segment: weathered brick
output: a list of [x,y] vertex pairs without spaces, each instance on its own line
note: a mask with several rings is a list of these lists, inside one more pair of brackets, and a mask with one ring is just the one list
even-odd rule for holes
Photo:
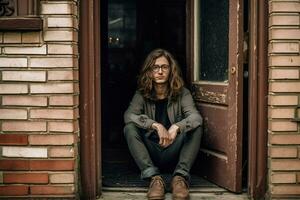
[[300,134],[285,134],[279,135],[275,134],[271,134],[269,138],[269,142],[272,144],[300,144]]
[[299,43],[297,42],[273,42],[271,43],[270,44],[270,53],[298,53],[299,51]]
[[269,72],[269,79],[299,79],[300,75],[299,74],[299,70],[297,69],[270,69]]
[[300,11],[300,3],[298,2],[293,1],[295,2],[282,1],[280,2],[281,1],[270,1],[270,6],[269,8],[270,12],[294,12],[299,13]]
[[77,45],[67,44],[48,44],[48,53],[51,54],[73,54],[77,55],[78,54],[76,49],[78,48]]
[[50,183],[55,183],[53,184],[62,183],[74,183],[74,174],[72,173],[58,173],[54,174],[51,174],[49,175]]
[[0,145],[27,145],[28,143],[28,135],[22,134],[0,134]]
[[29,164],[29,160],[2,160],[4,159],[0,160],[0,170],[10,170],[8,171],[17,170],[28,170],[30,169]]
[[0,119],[27,119],[27,110],[23,109],[0,109]]
[[75,191],[74,186],[36,186],[32,185],[31,187],[30,185],[30,193],[33,195],[60,195],[73,194]]
[[269,83],[269,91],[272,92],[300,92],[300,82],[273,82]]
[[2,156],[5,157],[15,157],[32,158],[47,158],[47,148],[43,148],[21,147],[2,147]]
[[73,93],[74,91],[74,84],[72,83],[47,83],[43,84],[31,84],[30,87],[30,91],[32,94],[36,94],[41,93],[39,94],[52,93],[57,93],[55,94],[64,93]]
[[8,57],[10,58],[6,57],[0,57],[0,67],[6,67],[4,68],[11,67],[27,67],[27,58],[14,58]]
[[19,196],[28,195],[29,193],[29,188],[28,186],[18,185],[13,185],[7,186],[1,185],[0,188],[0,196]]
[[75,99],[76,97],[69,95],[68,96],[64,95],[62,96],[50,96],[49,100],[49,104],[51,105],[60,106],[71,106],[76,104]]
[[300,25],[300,21],[299,16],[300,15],[291,13],[289,14],[281,14],[271,15],[269,19],[270,26],[277,25],[286,25],[284,26],[291,25],[289,26],[297,25],[295,26]]
[[76,18],[70,17],[50,17],[47,19],[48,27],[67,27],[76,28],[75,19]]
[[[270,56],[269,62],[269,66],[299,66],[300,62],[300,56],[281,56],[275,55],[277,56]],[[300,32],[299,33],[300,35]]]
[[269,121],[269,129],[272,131],[296,131],[298,130],[297,123],[298,122],[284,121]]
[[22,33],[22,43],[40,43],[42,41],[41,37],[41,33],[39,32],[26,32],[28,31]]
[[272,160],[271,161],[271,170],[276,170],[287,171],[291,171],[300,170],[300,160],[292,159],[274,159]]
[[273,185],[275,186],[271,187],[271,193],[274,194],[291,195],[299,195],[300,193],[300,185]]
[[5,32],[3,37],[4,41],[4,43],[21,43],[21,33],[19,32]]
[[292,39],[299,40],[300,38],[300,29],[286,28],[287,29],[279,28],[272,28],[274,29],[269,29],[269,39],[273,40],[277,39],[277,40],[281,39],[283,40]]
[[74,157],[74,148],[72,147],[50,147],[49,150],[48,155],[49,153],[49,157],[55,158],[59,158],[59,157],[63,158],[68,157]]
[[30,118],[50,119],[73,119],[74,117],[74,110],[68,109],[31,109],[30,112]]
[[270,149],[270,157],[275,158],[297,158],[298,156],[298,151],[297,147],[269,147]]
[[73,80],[74,76],[73,78],[73,73],[75,72],[71,71],[64,71],[60,70],[62,71],[48,71],[48,80]]
[[11,95],[7,96],[3,96],[2,99],[2,105],[8,105],[25,106],[47,106],[47,97],[31,96],[22,96]]
[[43,3],[41,7],[41,14],[50,14],[54,15],[63,14],[72,14],[73,8],[73,4],[61,2],[57,3]]
[[35,82],[42,82],[46,81],[46,72],[44,71],[3,71],[2,74],[2,80],[5,81],[18,81]]
[[49,181],[48,174],[46,173],[4,173],[3,176],[3,182],[7,184],[8,183],[48,183]]
[[268,101],[269,103],[269,105],[298,105],[298,96],[286,95],[274,96],[276,95],[269,95]]
[[70,170],[74,170],[74,161],[72,160],[30,160],[30,169],[33,170],[42,170],[57,171]]
[[294,173],[272,173],[271,178],[271,183],[296,183],[296,174]]
[[74,135],[30,135],[28,139],[30,145],[70,145],[74,144]]
[[300,183],[300,173],[297,173],[297,183]]
[[46,122],[37,122],[21,121],[23,122],[17,121],[5,121],[7,122],[2,122],[2,130],[5,131],[24,131],[22,132],[29,131],[46,131]]
[[44,40],[49,42],[52,41],[77,41],[77,37],[75,32],[72,30],[66,30],[62,31],[45,31],[44,38]]
[[28,93],[28,86],[25,84],[0,84],[0,94],[24,94]]
[[46,45],[44,45],[40,47],[4,47],[3,49],[3,53],[8,54],[23,54],[21,55],[28,54],[39,54],[44,55],[48,52],[46,52],[47,48],[46,50]]
[[68,67],[70,68],[75,67],[73,61],[75,60],[71,57],[59,58],[50,57],[52,58],[31,58],[30,61],[29,66],[31,67],[48,68],[65,67],[63,68]]
[[295,114],[295,108],[270,108],[269,111],[269,117],[272,118],[294,118]]
[[49,131],[56,132],[74,132],[75,128],[74,130],[74,123],[72,122],[49,122],[48,125]]

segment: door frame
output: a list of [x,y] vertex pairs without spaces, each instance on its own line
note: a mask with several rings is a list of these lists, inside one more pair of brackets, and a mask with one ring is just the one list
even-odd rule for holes
[[[82,193],[81,195],[89,199],[93,199],[100,195],[102,187],[101,170],[101,87],[100,44],[101,33],[100,28],[100,0],[85,0],[80,2],[79,8],[80,12],[79,41],[79,52],[80,56],[79,63],[80,95],[80,125],[80,185]],[[249,157],[248,184],[248,192],[251,197],[257,198],[262,197],[266,194],[267,166],[267,100],[268,90],[267,79],[268,67],[267,57],[268,53],[267,49],[268,39],[268,5],[267,1],[252,0],[250,4],[250,20],[249,77]],[[192,20],[186,23],[191,26],[191,32],[188,31],[190,38],[187,37],[187,43],[193,42],[193,12],[190,16],[186,15]],[[187,58],[190,58],[190,64],[194,56],[190,44],[187,44]],[[194,0],[191,0],[187,7],[193,5]],[[186,72],[193,72],[192,64],[191,67]]]

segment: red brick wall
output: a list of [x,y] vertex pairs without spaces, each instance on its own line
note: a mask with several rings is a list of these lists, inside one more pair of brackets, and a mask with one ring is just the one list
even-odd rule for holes
[[78,194],[78,154],[77,150],[78,134],[78,92],[78,41],[77,37],[78,29],[78,12],[77,0],[47,1],[41,0],[41,16],[44,22],[44,29],[39,32],[0,32],[0,164],[0,198],[4,196],[48,196],[73,197]]
[[269,169],[269,192],[271,197],[296,196],[300,196],[300,136],[299,123],[290,120],[294,118],[300,118],[300,108],[296,107],[300,105],[300,53],[299,49],[300,43],[300,0],[294,0],[288,1],[280,0],[269,0],[269,6],[270,15],[269,22],[269,107],[268,111],[269,123],[269,157],[268,161]]

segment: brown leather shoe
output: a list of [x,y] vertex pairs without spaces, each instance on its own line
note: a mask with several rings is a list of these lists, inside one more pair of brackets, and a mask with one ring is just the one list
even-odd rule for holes
[[149,189],[147,194],[147,198],[150,200],[161,200],[165,198],[165,185],[163,180],[161,176],[153,176],[151,179],[150,186],[149,184]]
[[188,184],[186,180],[181,176],[174,176],[171,183],[172,194],[173,200],[188,200],[189,198],[189,193]]

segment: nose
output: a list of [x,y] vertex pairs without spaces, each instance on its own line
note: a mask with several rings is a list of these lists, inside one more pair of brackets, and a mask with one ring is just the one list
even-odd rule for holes
[[159,71],[157,71],[161,74],[163,71],[162,72],[162,67],[159,67]]

